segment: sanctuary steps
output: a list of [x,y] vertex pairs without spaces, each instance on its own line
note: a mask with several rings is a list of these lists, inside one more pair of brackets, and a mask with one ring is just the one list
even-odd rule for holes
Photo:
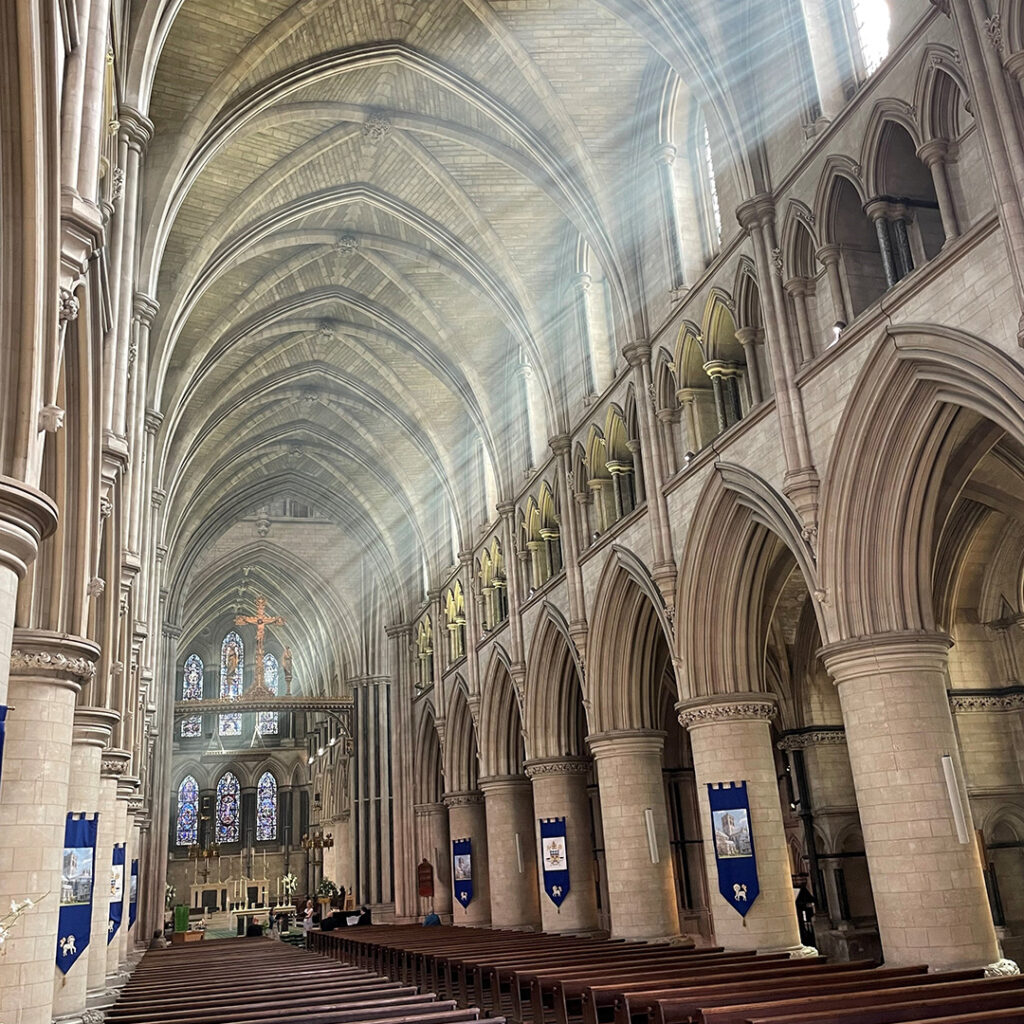
[[517,1024],[920,1024],[1024,1023],[1024,978],[985,978],[982,968],[929,974],[926,965],[879,967],[868,961],[829,963],[821,957],[790,959],[786,955],[613,941],[600,937],[559,936],[456,927],[380,926],[335,932],[313,932],[314,949],[337,962],[385,975],[397,984],[412,985],[466,1009],[483,1011]]

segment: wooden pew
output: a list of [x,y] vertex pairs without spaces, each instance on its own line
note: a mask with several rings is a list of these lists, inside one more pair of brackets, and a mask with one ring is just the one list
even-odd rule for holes
[[783,1024],[829,1024],[840,1021],[866,1024],[869,1015],[883,1014],[896,1006],[901,1006],[905,1017],[893,1016],[891,1020],[912,1019],[915,1008],[932,1007],[940,1010],[945,1006],[951,1010],[979,1008],[980,1002],[973,1005],[958,1004],[958,1000],[996,999],[1003,994],[1008,1001],[991,1008],[1002,1009],[1024,1004],[1024,979],[1019,977],[1003,978],[977,978],[966,980],[949,981],[940,973],[931,981],[898,988],[886,988],[864,993],[852,993],[762,1001],[758,1003],[736,1004],[717,1007],[701,1007],[699,1017],[702,1024],[746,1024],[755,1020]]

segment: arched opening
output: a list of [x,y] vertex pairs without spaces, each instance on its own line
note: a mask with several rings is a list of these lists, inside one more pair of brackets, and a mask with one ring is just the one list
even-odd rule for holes
[[840,263],[846,306],[854,317],[873,304],[890,287],[880,253],[878,236],[872,223],[865,213],[858,192],[849,179],[841,175],[835,178],[830,191],[827,205],[828,217],[828,239],[840,247]]

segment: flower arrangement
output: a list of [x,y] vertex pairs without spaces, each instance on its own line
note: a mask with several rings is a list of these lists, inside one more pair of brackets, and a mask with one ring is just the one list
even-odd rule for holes
[[27,898],[20,902],[11,899],[9,912],[0,919],[0,954],[6,953],[5,943],[10,936],[12,927],[25,912],[30,909],[43,899],[48,893],[35,900]]
[[176,889],[173,885],[167,884],[165,888],[165,908],[170,910],[173,905],[176,895]]
[[317,896],[321,898],[333,899],[338,896],[339,892],[337,885],[330,879],[325,878],[321,880],[317,889]]
[[293,873],[290,872],[281,878],[281,887],[285,895],[290,898],[293,896],[298,886],[298,877]]

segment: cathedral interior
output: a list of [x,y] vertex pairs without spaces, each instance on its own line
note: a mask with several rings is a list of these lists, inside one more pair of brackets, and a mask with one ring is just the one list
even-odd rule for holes
[[[642,939],[1013,972],[1024,946],[1024,1],[983,0],[17,0],[0,5],[0,866],[0,1018],[8,1024],[99,1020],[177,905],[195,921],[327,894],[388,924],[421,922]],[[91,822],[91,941],[61,968],[81,860],[69,835]],[[740,914],[721,882],[727,860],[756,860],[757,896]],[[549,837],[568,876],[552,896]],[[125,890],[105,891],[111,863]]]

